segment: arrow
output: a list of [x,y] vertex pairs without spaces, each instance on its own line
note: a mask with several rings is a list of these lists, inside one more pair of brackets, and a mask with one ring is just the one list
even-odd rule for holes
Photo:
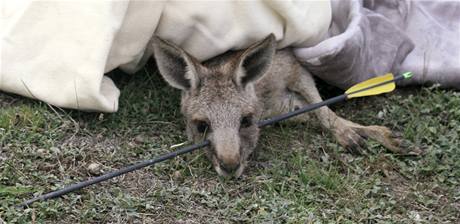
[[[269,119],[258,122],[258,126],[262,127],[285,120],[290,118],[319,108],[323,106],[330,105],[342,101],[353,98],[375,95],[391,92],[395,89],[395,82],[398,81],[411,78],[414,75],[410,72],[407,72],[394,78],[392,73],[386,75],[373,78],[362,82],[355,85],[350,88],[343,94],[318,103],[308,105],[295,111],[273,117]],[[91,179],[82,182],[76,183],[61,189],[41,195],[26,201],[17,206],[21,207],[28,206],[35,202],[58,197],[63,195],[112,178],[161,162],[183,154],[188,153],[209,145],[210,141],[206,139],[205,141],[192,145],[184,147],[176,151],[166,154],[154,159],[142,161],[137,163],[120,169]]]
[[379,76],[362,82],[355,85],[346,90],[344,94],[328,99],[318,103],[311,104],[297,110],[283,114],[275,116],[267,120],[260,121],[258,124],[260,128],[261,127],[282,121],[290,118],[319,108],[325,106],[340,102],[348,99],[360,97],[376,95],[393,91],[395,88],[395,82],[405,79],[410,79],[413,75],[411,72],[407,72],[394,78],[392,73],[383,76]]

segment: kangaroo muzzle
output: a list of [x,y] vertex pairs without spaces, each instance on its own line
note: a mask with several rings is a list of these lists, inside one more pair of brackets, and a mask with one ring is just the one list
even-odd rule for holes
[[219,130],[214,130],[214,135],[212,140],[215,152],[215,156],[217,161],[214,165],[221,169],[227,173],[231,173],[237,170],[240,166],[241,161],[240,144],[240,140],[238,130],[234,130],[226,128]]

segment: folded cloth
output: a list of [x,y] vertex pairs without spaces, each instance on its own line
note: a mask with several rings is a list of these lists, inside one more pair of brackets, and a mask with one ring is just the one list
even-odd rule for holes
[[315,75],[331,84],[344,89],[358,82],[389,72],[398,73],[411,70],[415,75],[412,79],[399,84],[420,84],[439,83],[443,86],[460,89],[460,5],[460,1],[364,0],[279,1],[275,0],[235,1],[140,1],[134,0],[112,1],[89,1],[18,0],[3,2],[1,19],[0,90],[30,97],[61,107],[109,112],[115,112],[118,108],[119,91],[110,78],[103,74],[119,67],[129,73],[133,73],[143,66],[150,53],[146,48],[153,34],[174,42],[202,61],[230,50],[241,49],[271,33],[275,34],[280,49],[289,46],[294,47],[297,58]]
[[0,90],[30,97],[61,107],[109,112],[115,112],[118,108],[119,91],[110,78],[103,74],[119,67],[132,74],[138,69],[149,55],[144,54],[147,45],[152,36],[156,35],[174,42],[202,61],[231,49],[241,49],[271,33],[275,34],[281,48],[287,46],[310,47],[325,39],[331,18],[330,0],[312,1],[206,1],[138,1],[134,0],[114,1],[89,1],[17,0],[4,2],[2,10]]
[[456,0],[429,1],[393,0],[367,0],[363,2],[363,6],[391,20],[392,24],[403,30],[415,45],[414,50],[410,52],[399,67],[399,72],[406,71],[412,71],[417,76],[403,84],[427,84],[438,83],[445,87],[452,87],[460,90],[460,1]]
[[419,84],[438,83],[446,87],[452,87],[460,89],[460,41],[460,1],[450,1],[370,0],[359,1],[355,0],[333,0],[331,4],[333,16],[328,38],[315,46],[307,48],[299,48],[295,50],[296,56],[313,74],[333,85],[345,89],[356,83],[387,72],[400,73],[406,71],[412,71],[415,75],[411,80],[405,81],[399,84]]

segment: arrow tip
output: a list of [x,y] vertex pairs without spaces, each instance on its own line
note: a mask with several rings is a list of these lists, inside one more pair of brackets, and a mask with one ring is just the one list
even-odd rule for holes
[[401,75],[405,78],[403,79],[408,79],[412,77],[413,75],[413,73],[411,72],[406,72]]

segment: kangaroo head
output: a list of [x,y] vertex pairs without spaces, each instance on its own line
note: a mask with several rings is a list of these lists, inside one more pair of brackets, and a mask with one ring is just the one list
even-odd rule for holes
[[188,138],[196,142],[208,139],[211,143],[207,150],[207,154],[218,174],[226,176],[231,175],[237,177],[241,175],[247,163],[247,159],[255,147],[259,136],[257,122],[262,112],[262,105],[257,98],[254,83],[262,77],[269,69],[276,47],[275,37],[271,35],[264,40],[254,44],[245,50],[230,52],[205,62],[201,63],[182,49],[169,42],[156,38],[153,42],[154,54],[159,71],[166,81],[172,86],[182,90],[181,112],[186,116]]

